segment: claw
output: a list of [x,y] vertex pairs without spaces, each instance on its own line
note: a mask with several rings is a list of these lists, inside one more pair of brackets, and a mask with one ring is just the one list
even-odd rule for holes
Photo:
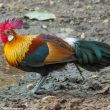
[[36,97],[36,94],[40,94],[38,95],[45,94],[47,92],[45,91],[41,91],[39,90],[40,88],[44,83],[47,77],[48,76],[43,76],[39,82],[33,89],[29,90],[27,90],[29,91],[21,94],[23,96],[27,96]]
[[80,74],[80,77],[81,75],[83,82],[85,80],[84,75],[83,77],[82,72],[79,67],[76,63],[74,63]]

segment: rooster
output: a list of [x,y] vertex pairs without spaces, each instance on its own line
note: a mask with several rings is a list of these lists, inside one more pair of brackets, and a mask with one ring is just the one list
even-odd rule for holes
[[49,73],[53,71],[53,70],[57,70],[64,66],[66,64],[70,62],[73,62],[76,66],[82,76],[79,66],[83,67],[91,71],[93,67],[97,70],[99,70],[105,67],[110,65],[110,45],[103,43],[95,41],[88,41],[71,38],[62,39],[58,37],[50,35],[41,34],[37,35],[31,35],[19,34],[15,32],[15,29],[21,29],[23,26],[23,21],[19,19],[15,19],[10,20],[6,20],[0,24],[0,37],[2,41],[4,44],[4,53],[7,61],[10,65],[25,71],[30,72],[36,72],[41,74],[41,79],[39,82],[30,92],[32,94],[36,93],[38,91],[45,81]]

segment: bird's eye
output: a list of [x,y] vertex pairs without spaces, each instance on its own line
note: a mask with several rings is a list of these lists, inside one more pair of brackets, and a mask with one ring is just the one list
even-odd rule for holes
[[6,30],[6,32],[4,32],[8,35],[12,33],[11,32],[10,30]]

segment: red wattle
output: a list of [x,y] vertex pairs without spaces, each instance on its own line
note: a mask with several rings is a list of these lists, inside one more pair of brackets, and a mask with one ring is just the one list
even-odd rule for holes
[[7,37],[6,37],[3,35],[0,36],[0,37],[3,43],[6,43],[8,41]]

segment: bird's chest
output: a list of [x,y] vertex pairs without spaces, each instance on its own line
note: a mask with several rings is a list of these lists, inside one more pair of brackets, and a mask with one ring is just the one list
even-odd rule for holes
[[4,47],[4,53],[7,61],[10,65],[15,66],[16,66],[22,62],[22,61],[25,57],[26,53],[27,53],[29,48],[29,43],[27,46],[27,43],[22,43],[14,44],[16,43],[12,44],[14,43],[10,44],[12,43],[7,43]]

